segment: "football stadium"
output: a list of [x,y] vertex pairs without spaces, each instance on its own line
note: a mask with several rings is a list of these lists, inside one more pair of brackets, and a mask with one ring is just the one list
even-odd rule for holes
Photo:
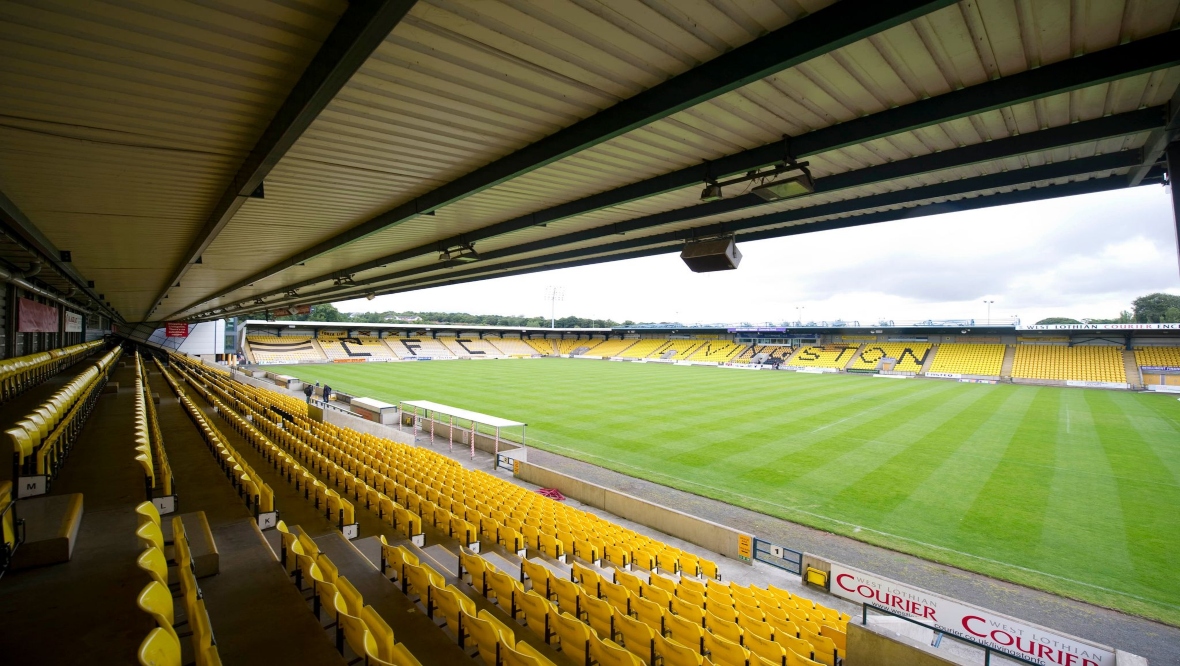
[[[805,237],[835,264],[848,256],[882,255],[882,271],[904,268],[932,282],[938,256],[890,223],[1115,193],[1167,192],[1180,258],[1180,0],[0,0],[0,430],[12,465],[0,465],[0,651],[8,664],[486,666],[1135,666],[1180,663],[1180,305],[1111,320],[988,318],[734,323],[469,323],[444,316],[323,317],[333,303],[390,302],[481,282],[677,254],[696,287],[725,275],[752,276],[742,289],[771,295],[794,288],[742,272],[742,246]],[[628,298],[661,307],[658,289],[597,285],[621,303]],[[860,234],[886,232],[905,252],[896,264]]]

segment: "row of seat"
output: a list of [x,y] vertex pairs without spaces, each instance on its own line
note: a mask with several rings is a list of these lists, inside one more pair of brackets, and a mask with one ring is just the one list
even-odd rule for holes
[[249,464],[240,456],[221,432],[205,418],[203,413],[157,358],[156,363],[161,372],[187,413],[196,425],[204,440],[240,496],[254,513],[256,518],[261,514],[275,512],[275,501],[273,491],[253,470]]
[[874,342],[865,344],[847,367],[851,370],[870,370],[881,369],[884,359],[894,359],[895,363],[892,368],[894,371],[919,373],[932,347],[931,343],[901,342]]
[[1123,383],[1127,381],[1121,347],[1113,345],[1080,345],[1071,347],[1062,345],[1017,344],[1012,370],[1012,377],[1066,381],[1089,381]]
[[928,371],[932,373],[947,373],[996,377],[1000,376],[1007,346],[1003,344],[977,343],[942,343],[937,349]]
[[[777,588],[744,587],[712,580],[703,582],[690,578],[673,579],[656,573],[646,577],[619,570],[608,571],[573,563],[569,581],[555,576],[548,568],[526,561],[521,563],[520,586],[512,593],[516,597],[530,584],[527,594],[535,593],[554,603],[559,611],[584,618],[594,631],[621,640],[626,648],[649,665],[659,652],[657,637],[663,637],[719,664],[738,666],[760,663],[754,655],[774,664],[810,664],[817,662],[833,666],[842,660],[848,616]],[[482,566],[485,582],[488,577],[487,562],[477,562],[475,553],[463,558],[475,584],[479,581]],[[663,659],[668,664],[701,664],[699,657],[686,655],[683,650],[668,649],[674,654]]]
[[[138,607],[153,618],[157,624],[142,641],[138,653],[139,663],[143,666],[181,666],[182,662],[180,639],[184,636],[176,632],[176,627],[188,624],[196,666],[220,666],[221,661],[202,593],[197,583],[194,565],[186,532],[181,517],[177,516],[172,519],[174,561],[170,562],[166,556],[166,546],[159,513],[151,502],[144,502],[136,507],[138,526],[136,531],[142,550],[137,560],[138,567],[147,573],[151,580],[140,592],[137,598]],[[175,565],[176,571],[175,577],[185,613],[183,621],[177,623],[169,567],[170,563]]]
[[7,402],[24,391],[50,377],[101,347],[104,343],[101,339],[53,350],[45,351],[0,361],[0,403]]
[[[394,643],[392,630],[371,606],[365,607],[358,591],[342,576],[337,576],[337,569],[326,555],[321,554],[313,541],[299,530],[290,530],[281,521],[276,526],[281,534],[283,545],[280,561],[296,579],[296,584],[302,591],[307,583],[313,590],[313,609],[318,619],[323,608],[336,617],[329,627],[336,627],[336,646],[343,654],[345,643],[361,659],[372,665],[421,666],[403,645]],[[278,468],[286,470],[294,479],[299,479],[306,499],[318,508],[324,507],[329,520],[353,522],[352,505],[314,478],[312,474],[264,439],[251,423],[221,398],[216,390],[210,390],[191,376],[191,368],[176,368],[188,385],[212,404],[223,419]],[[234,400],[236,408],[245,411],[245,402]]]
[[[420,482],[416,483],[407,477],[394,476],[392,485],[384,482],[379,488],[366,488],[366,482],[351,471],[347,470],[338,463],[348,464],[347,458],[353,457],[342,450],[330,451],[335,457],[330,459],[310,444],[303,443],[295,434],[310,432],[312,423],[303,424],[298,417],[293,421],[288,421],[285,428],[275,430],[270,434],[280,440],[288,439],[288,445],[298,447],[307,452],[306,455],[328,461],[319,471],[328,474],[327,482],[339,484],[345,492],[374,510],[393,524],[398,531],[407,536],[412,536],[421,532],[422,521],[427,521],[464,543],[472,541],[471,533],[475,533],[499,543],[512,551],[515,541],[503,539],[503,531],[486,519],[478,512],[470,512],[470,508],[456,502],[459,497],[440,494],[431,487],[422,487]],[[735,653],[746,654],[751,663],[760,663],[752,660],[752,648],[745,647],[745,635],[746,627],[738,625],[739,617],[736,610],[738,603],[732,597],[740,597],[744,594],[752,599],[747,603],[750,607],[757,608],[760,602],[752,598],[753,593],[745,593],[743,588],[725,595],[725,604],[718,600],[722,599],[721,587],[715,580],[706,582],[690,576],[681,576],[681,583],[676,583],[662,574],[658,573],[658,557],[645,561],[657,573],[646,574],[647,582],[640,582],[640,578],[622,571],[616,572],[620,582],[604,581],[604,586],[611,585],[626,590],[622,581],[631,580],[635,582],[634,604],[637,609],[643,605],[660,604],[652,601],[652,597],[659,597],[663,592],[667,597],[666,602],[670,606],[680,603],[679,610],[682,615],[691,616],[691,608],[701,608],[698,612],[700,628],[709,632],[709,637],[701,636],[700,641],[709,641],[716,650],[726,650],[725,644],[718,641],[729,640],[725,636],[735,639],[728,641],[740,649]],[[807,601],[806,610],[795,606],[796,601],[792,600],[791,611],[804,614],[795,618],[803,628],[796,630],[793,636],[783,627],[779,627],[780,638],[785,642],[787,638],[794,638],[797,642],[793,644],[796,657],[802,657],[799,651],[805,651],[807,658],[816,657],[822,663],[836,663],[843,648],[843,632],[838,623],[847,623],[847,616],[841,617],[839,613],[821,607]],[[600,549],[593,544],[587,543],[578,544],[578,539],[572,538],[568,547],[559,540],[554,540],[548,544],[548,551],[542,541],[537,542],[538,549],[548,555],[555,557],[570,553],[593,560],[606,548]],[[211,385],[225,383],[214,390],[255,395],[242,397],[257,405],[260,398],[264,399],[263,391],[251,387],[236,385],[230,386],[228,381],[219,382],[216,377],[217,373],[213,370],[202,367],[192,368],[197,371],[203,371]],[[431,465],[420,455],[414,466],[418,469],[416,475],[419,479],[432,477],[438,473],[446,477],[445,469],[455,466],[446,464]],[[426,594],[428,611],[434,607],[433,596],[438,595],[446,599],[457,598],[434,590],[427,584],[417,586],[423,588]],[[768,623],[767,617],[774,617],[779,608],[776,602],[769,614],[759,610],[757,620],[764,624]],[[668,581],[675,591],[682,586],[684,591],[678,594],[674,591],[669,593],[659,585],[661,581]],[[700,589],[699,607],[686,599],[698,600],[693,597],[694,586]],[[714,618],[711,625],[707,620],[705,608],[709,607],[711,601]],[[266,419],[259,419],[256,414],[253,424],[263,428],[268,428]],[[765,640],[769,640],[766,635],[774,636],[774,628],[767,628],[759,632]],[[813,612],[824,624],[812,623],[806,612]],[[383,491],[389,491],[395,499],[404,501],[408,509],[386,496]],[[627,566],[626,555],[616,555],[618,565]],[[727,619],[721,616],[724,607],[731,609],[732,619]],[[742,622],[748,623],[754,616],[752,611],[747,610]],[[474,502],[476,508],[483,508],[486,512],[496,514],[496,510],[486,511],[490,506]],[[413,490],[398,482],[401,478],[415,486]],[[530,580],[539,575],[534,571],[533,576],[522,575],[522,580]],[[787,612],[783,610],[780,614],[784,622],[789,622]],[[528,530],[534,526],[522,522],[521,529]],[[422,449],[411,449],[410,453],[414,452],[431,453]],[[373,475],[368,480],[372,482],[382,482]],[[330,466],[335,466],[338,471],[334,474],[330,473]],[[462,510],[462,518],[450,511]],[[626,603],[629,612],[632,603],[628,596]],[[612,636],[620,639],[626,648],[626,640],[621,636]],[[832,636],[837,636],[841,643],[838,647]],[[240,401],[239,408],[246,408],[246,401]],[[470,502],[476,498],[462,497],[463,501]],[[668,615],[677,615],[676,611],[669,608]],[[507,515],[501,513],[497,517],[508,520]],[[762,647],[764,652],[771,652],[773,648]],[[733,663],[732,659],[714,663]],[[786,663],[787,656],[783,654],[781,663]],[[460,525],[459,529],[452,529],[457,521]],[[800,638],[800,632],[806,632],[806,638]],[[385,548],[387,557],[382,559],[393,558]],[[522,564],[522,573],[529,565]],[[482,582],[476,583],[477,587],[484,587]],[[415,490],[424,490],[421,496]],[[369,501],[370,496],[375,496],[374,501]],[[575,608],[575,620],[579,609]],[[664,638],[662,626],[660,637]],[[790,594],[781,590],[780,594]],[[602,598],[596,593],[594,598]],[[521,532],[520,536],[525,536],[525,532]],[[727,626],[721,622],[730,622]],[[472,522],[479,518],[479,523]],[[384,562],[383,569],[388,569]],[[554,587],[561,587],[556,582]],[[755,637],[751,642],[758,642]],[[809,663],[796,661],[792,663]],[[546,589],[546,597],[550,596]],[[456,619],[456,623],[464,620]],[[668,622],[676,623],[675,619]],[[613,563],[607,558],[607,563]],[[814,647],[817,642],[820,647]],[[503,651],[503,646],[497,649]],[[630,643],[635,644],[634,638]],[[348,481],[344,477],[351,477]],[[533,497],[540,497],[534,493]],[[739,650],[748,650],[743,653]]]
[[309,588],[312,593],[312,611],[320,622],[325,611],[333,620],[326,626],[335,629],[336,648],[347,657],[346,646],[356,657],[351,663],[362,659],[370,666],[421,666],[420,662],[402,643],[396,642],[394,632],[382,616],[370,605],[366,605],[362,595],[346,577],[339,574],[338,568],[298,526],[289,529],[281,520],[277,526],[282,542],[280,561],[301,592]]
[[9,569],[15,552],[24,541],[24,521],[17,517],[17,502],[13,492],[14,485],[12,481],[0,482],[0,576]]
[[148,502],[155,497],[170,497],[174,495],[174,478],[163,442],[163,438],[155,408],[154,397],[148,381],[148,374],[141,356],[136,351],[134,357],[136,374],[134,383],[135,395],[135,408],[134,412],[135,424],[136,459],[144,469],[146,494]]
[[1137,347],[1134,351],[1137,367],[1163,367],[1180,368],[1180,347],[1170,346]]
[[858,349],[859,345],[814,345],[803,347],[786,364],[793,367],[811,367],[843,369],[852,358]]
[[[405,534],[407,525],[397,523],[400,510],[448,532],[465,531],[509,547],[518,542],[554,557],[583,553],[589,560],[606,559],[620,566],[636,566],[651,570],[661,565],[666,570],[700,576],[718,577],[716,564],[554,501],[477,470],[467,470],[453,460],[426,449],[399,444],[335,426],[311,421],[298,413],[291,418],[297,428],[281,426],[258,410],[259,400],[273,393],[232,382],[205,366],[188,362],[194,371],[203,373],[217,391],[233,392],[245,400],[239,407],[255,412],[253,424],[287,452],[310,465],[343,490],[345,495],[373,510]],[[451,520],[452,516],[471,525],[469,529]]]
[[71,380],[44,402],[15,423],[5,434],[14,452],[13,481],[24,475],[46,475],[48,483],[56,474],[75,440],[108,378],[112,368],[123,351],[119,346],[105,354],[96,362]]

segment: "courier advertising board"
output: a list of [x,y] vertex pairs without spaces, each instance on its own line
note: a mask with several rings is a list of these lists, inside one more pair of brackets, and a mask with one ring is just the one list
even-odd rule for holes
[[1060,634],[981,608],[832,562],[831,567],[831,592],[842,598],[880,608],[934,628],[940,631],[1043,666],[1115,666],[1115,656],[1111,648],[1091,644],[1076,638]]

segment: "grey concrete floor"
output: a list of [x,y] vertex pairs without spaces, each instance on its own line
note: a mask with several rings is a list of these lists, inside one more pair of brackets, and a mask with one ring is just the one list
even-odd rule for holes
[[156,624],[136,606],[135,598],[148,579],[134,564],[140,550],[135,533],[137,522],[132,508],[144,498],[143,472],[133,458],[133,393],[129,388],[134,370],[119,367],[112,380],[124,383],[120,393],[102,395],[72,452],[51,488],[51,494],[84,493],[83,517],[70,563],[7,573],[0,584],[0,655],[36,655],[37,662],[57,664],[133,663],[139,643]]
[[196,428],[162,376],[155,372],[148,374],[151,387],[160,397],[158,417],[175,478],[179,502],[178,512],[204,511],[220,555],[220,573],[199,580],[223,663],[345,664],[331,641],[331,635],[324,632],[303,597],[284,572],[273,551],[257,528],[252,514],[224,474]]

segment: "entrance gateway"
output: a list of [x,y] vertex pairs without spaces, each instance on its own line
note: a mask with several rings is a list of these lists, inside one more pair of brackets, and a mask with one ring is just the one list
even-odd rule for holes
[[[432,446],[444,427],[452,451],[457,434],[461,443],[465,437],[470,447],[470,456],[474,459],[477,440],[483,437],[492,447],[493,459],[498,466],[500,458],[500,446],[502,442],[511,443],[514,449],[519,447],[522,453],[526,446],[526,423],[515,421],[425,400],[399,401],[399,407],[402,417],[399,421],[399,429],[412,428],[413,435],[429,430]],[[439,417],[445,417],[445,422]]]

